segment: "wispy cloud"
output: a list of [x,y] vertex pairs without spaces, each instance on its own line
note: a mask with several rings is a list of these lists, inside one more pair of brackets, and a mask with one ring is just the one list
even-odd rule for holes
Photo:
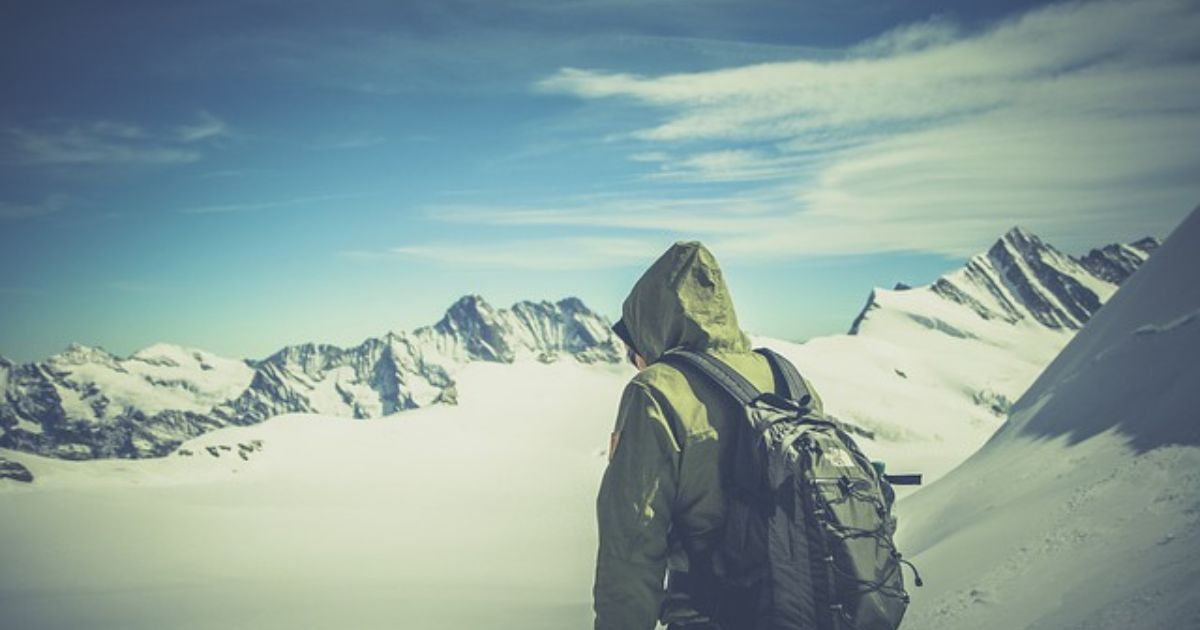
[[632,154],[628,156],[628,159],[635,162],[658,163],[665,162],[671,159],[668,153],[661,151],[647,151]]
[[962,38],[962,31],[957,24],[941,16],[936,16],[924,22],[901,26],[850,48],[849,57],[883,58],[921,51],[927,49],[951,44]]
[[427,216],[438,221],[478,225],[505,226],[539,226],[607,228],[675,233],[726,234],[752,232],[787,218],[780,211],[792,203],[796,193],[784,188],[768,188],[746,193],[724,193],[686,198],[682,197],[650,198],[625,195],[592,195],[575,197],[539,206],[440,205],[426,208]]
[[6,161],[38,165],[163,165],[195,162],[203,158],[201,143],[229,135],[229,128],[224,122],[207,113],[201,113],[197,121],[165,129],[154,129],[126,122],[106,120],[83,122],[56,121],[36,126],[14,126],[0,131]]
[[360,193],[353,194],[331,194],[306,196],[275,200],[211,205],[182,208],[177,209],[176,212],[184,214],[218,214],[246,212],[313,205],[331,201],[339,201],[366,197],[367,195]]
[[60,194],[55,194],[48,196],[37,202],[27,203],[19,203],[0,201],[0,220],[11,219],[21,219],[57,213],[66,207],[69,201],[68,197]]
[[482,267],[493,268],[498,267],[543,270],[572,270],[626,266],[643,264],[661,248],[661,242],[652,238],[598,237],[569,237],[563,238],[512,240],[469,244],[445,242],[401,246],[381,251],[345,251],[340,254],[347,258],[372,261],[387,260],[424,260],[446,266],[471,268]]
[[277,177],[284,174],[283,170],[263,169],[223,169],[219,170],[203,172],[196,175],[197,179],[228,179],[258,177]]
[[[624,129],[635,159],[654,167],[645,177],[690,182],[765,182],[759,192],[775,201],[737,227],[714,233],[727,250],[750,255],[873,251],[907,249],[962,255],[972,252],[1013,222],[1024,222],[1073,245],[1144,231],[1163,234],[1200,198],[1200,69],[1200,4],[1187,0],[1063,3],[1042,8],[971,34],[944,20],[906,26],[847,49],[840,58],[758,64],[715,71],[654,76],[567,68],[537,83],[536,89],[597,101],[639,106],[659,119],[652,125]],[[651,210],[639,213],[635,222],[658,229],[680,217]],[[635,228],[628,218],[599,207],[595,213],[595,224]],[[729,213],[707,210],[676,227],[691,231]],[[526,209],[512,212],[514,220],[541,218]]]
[[388,142],[388,138],[381,134],[369,132],[355,132],[332,136],[327,136],[312,144],[313,148],[324,150],[345,150],[365,148],[383,145]]
[[[1058,86],[1060,81],[1103,70],[1106,78],[1132,78],[1141,71],[1188,67],[1200,46],[1191,35],[1200,23],[1194,3],[1174,0],[1154,0],[1142,2],[1102,2],[1060,5],[1036,11],[977,35],[956,38],[948,27],[908,26],[851,49],[846,58],[833,61],[796,61],[753,65],[710,72],[649,76],[567,68],[537,83],[540,89],[588,98],[622,98],[663,109],[668,119],[659,125],[634,131],[638,138],[663,141],[707,139],[792,138],[813,130],[905,122],[925,122],[955,115],[968,115],[1000,108],[1065,104],[1074,94],[1060,90],[1050,95],[1040,94],[1043,88]],[[1111,105],[1131,113],[1147,109],[1146,100],[1127,94]]]
[[180,142],[188,144],[216,138],[226,137],[232,134],[230,127],[223,121],[207,112],[201,112],[197,121],[179,126],[173,131]]
[[[444,264],[549,268],[624,264],[679,238],[702,238],[723,256],[742,260],[908,251],[963,257],[978,252],[1015,223],[1030,226],[1060,246],[1075,250],[1146,234],[1165,235],[1200,197],[1200,78],[1200,4],[1192,0],[1139,0],[1057,4],[1040,8],[979,30],[941,19],[906,25],[831,54],[701,72],[654,74],[565,67],[532,85],[535,91],[571,96],[622,112],[611,120],[631,125],[596,132],[628,151],[625,157],[641,171],[635,185],[620,193],[514,203],[451,204],[426,208],[428,218],[447,223],[496,226],[497,238],[484,245],[451,243],[407,245],[370,256],[422,258]],[[505,227],[555,228],[545,240],[503,237]]]
[[658,171],[645,175],[646,179],[688,182],[740,182],[770,180],[783,178],[796,179],[801,173],[817,164],[819,157],[808,154],[782,154],[777,150],[767,150],[756,148],[735,148],[691,153],[676,160],[663,160]]

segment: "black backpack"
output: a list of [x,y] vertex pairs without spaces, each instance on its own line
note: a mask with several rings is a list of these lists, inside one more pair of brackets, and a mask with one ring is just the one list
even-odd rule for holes
[[850,433],[871,434],[811,409],[811,394],[794,366],[776,352],[762,348],[755,350],[769,359],[781,393],[761,393],[736,371],[711,355],[681,350],[668,351],[662,359],[680,369],[700,373],[734,398],[745,410],[745,421],[735,431],[722,472],[728,503],[722,536],[714,549],[688,549],[689,573],[668,577],[682,582],[697,608],[727,630],[894,630],[900,623],[909,602],[900,566],[904,561],[892,542],[897,522],[890,512],[895,496],[888,479],[859,449]]

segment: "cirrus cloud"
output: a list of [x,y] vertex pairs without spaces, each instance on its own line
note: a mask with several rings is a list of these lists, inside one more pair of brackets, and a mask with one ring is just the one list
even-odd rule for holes
[[0,131],[0,154],[6,162],[33,165],[163,165],[197,162],[204,157],[203,144],[232,134],[225,122],[203,111],[195,121],[164,129],[151,129],[144,126],[121,121],[101,120],[87,122],[58,120],[31,126],[13,126]]
[[696,72],[653,75],[567,67],[537,82],[533,89],[642,113],[631,126],[608,130],[604,137],[628,149],[629,162],[641,168],[641,187],[613,195],[522,204],[432,209],[433,217],[452,222],[619,230],[639,236],[653,232],[659,241],[698,235],[730,257],[752,258],[913,251],[961,257],[976,253],[1014,224],[1026,225],[1064,248],[1078,249],[1149,234],[1163,236],[1200,200],[1200,37],[1200,2],[1193,0],[1102,1],[1053,4],[974,31],[942,19],[907,25],[845,49],[842,54]]

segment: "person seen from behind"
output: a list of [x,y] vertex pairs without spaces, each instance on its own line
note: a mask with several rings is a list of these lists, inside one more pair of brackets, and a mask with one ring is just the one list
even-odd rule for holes
[[753,351],[748,337],[741,331],[725,280],[712,253],[698,242],[678,242],[667,250],[636,283],[626,300],[614,331],[625,342],[630,359],[640,370],[624,388],[597,504],[599,543],[594,589],[595,630],[652,630],[659,621],[673,630],[705,630],[719,628],[705,593],[713,587],[708,559],[721,534],[727,504],[721,472],[737,422],[745,422],[736,403],[714,385],[659,360],[669,350],[682,349],[709,354],[726,363],[761,391],[775,390],[775,376],[766,357]]

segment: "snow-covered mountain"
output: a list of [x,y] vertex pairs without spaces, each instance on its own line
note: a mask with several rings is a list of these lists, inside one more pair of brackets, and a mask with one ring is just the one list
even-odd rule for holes
[[877,432],[878,439],[866,446],[873,454],[899,468],[925,472],[927,480],[937,478],[977,449],[1001,424],[1011,405],[1117,287],[1080,261],[1104,257],[1103,252],[1125,252],[1125,256],[1113,256],[1127,278],[1146,258],[1158,241],[1145,238],[1135,246],[1110,245],[1077,260],[1067,256],[1025,229],[1013,228],[984,253],[973,257],[963,266],[924,286],[874,290],[848,334],[817,338],[799,345],[761,337],[757,342],[785,353],[813,382],[831,413]]
[[979,319],[1014,324],[1026,321],[1054,330],[1076,330],[1082,327],[1124,280],[1140,266],[1158,246],[1158,240],[1149,237],[1132,244],[1114,244],[1093,250],[1083,257],[1075,258],[1061,252],[1024,228],[1015,227],[1004,235],[985,253],[972,257],[963,268],[940,278],[928,286],[916,289],[901,286],[891,291],[876,289],[851,327],[850,334],[857,334],[870,327],[873,312],[880,309],[903,312],[924,325],[939,328],[948,334],[966,337],[973,336],[975,326],[960,327],[941,318],[927,318],[930,309],[928,293],[974,312]]
[[1014,405],[1010,418],[986,445],[949,475],[900,503],[900,542],[921,569],[927,586],[916,590],[906,625],[933,630],[969,628],[983,630],[1088,628],[1094,630],[1200,628],[1196,585],[1200,575],[1200,396],[1200,214],[1198,208],[1072,340]]
[[1112,244],[1099,249],[1094,249],[1078,261],[1097,277],[1113,283],[1120,284],[1145,262],[1151,253],[1155,251],[1161,244],[1156,238],[1148,237],[1130,244]]
[[607,321],[575,298],[552,302],[519,302],[510,309],[497,309],[475,294],[453,303],[439,323],[408,333],[390,333],[350,348],[313,344],[287,347],[259,361],[228,359],[201,350],[159,343],[121,359],[102,349],[76,344],[44,361],[16,365],[0,357],[0,446],[69,459],[160,456],[172,451],[181,441],[222,426],[254,424],[278,414],[304,412],[366,419],[437,403],[453,403],[457,394],[452,374],[466,361],[512,362],[528,356],[547,363],[566,356],[585,363],[618,361],[622,355]]
[[460,361],[471,360],[510,362],[521,356],[532,356],[548,362],[564,352],[583,362],[612,362],[622,356],[617,350],[608,320],[593,313],[578,298],[568,298],[554,304],[547,302],[519,302],[510,309],[495,309],[477,295],[468,295],[457,301],[435,325],[418,329],[413,335],[423,348],[435,350],[444,360]]

